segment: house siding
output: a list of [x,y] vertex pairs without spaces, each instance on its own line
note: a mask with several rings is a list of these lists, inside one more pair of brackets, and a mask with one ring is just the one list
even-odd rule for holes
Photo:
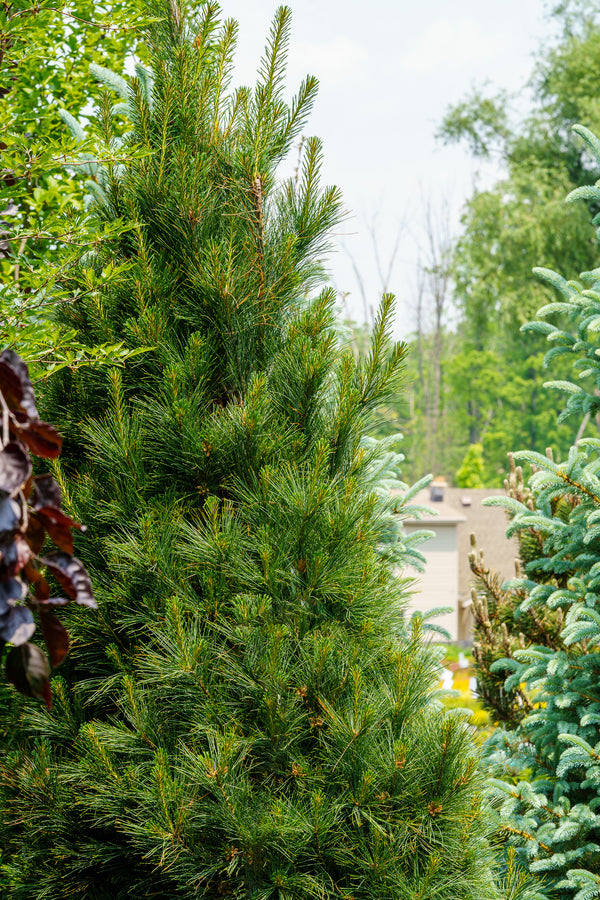
[[[453,641],[461,639],[459,632],[458,609],[457,601],[459,590],[458,574],[459,564],[456,523],[435,524],[435,537],[431,538],[422,548],[426,552],[427,563],[425,572],[421,573],[411,568],[405,574],[414,576],[415,580],[414,593],[409,602],[409,612],[417,611],[424,613],[436,607],[452,607],[452,612],[435,617],[435,623],[445,628],[450,634]],[[407,534],[423,527],[419,525],[405,524]]]
[[483,502],[486,498],[499,495],[498,491],[483,489],[464,490],[457,488],[446,488],[443,502],[430,502],[428,490],[421,491],[413,502],[429,507],[435,515],[425,515],[420,519],[406,519],[403,526],[408,534],[424,528],[435,532],[436,536],[419,547],[426,559],[426,569],[423,574],[407,568],[406,574],[414,576],[416,595],[410,602],[410,609],[424,612],[439,606],[452,606],[454,611],[435,620],[449,631],[453,641],[471,642],[473,624],[470,606],[470,595],[473,578],[469,567],[470,533],[475,532],[477,546],[484,550],[487,564],[505,580],[514,576],[514,561],[519,552],[516,538],[506,539],[507,516],[503,509],[496,507],[484,507]]

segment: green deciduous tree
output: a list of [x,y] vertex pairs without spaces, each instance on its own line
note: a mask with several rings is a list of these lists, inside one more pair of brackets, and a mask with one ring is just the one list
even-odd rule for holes
[[[90,64],[121,71],[139,30],[139,5],[134,2],[56,4],[46,0],[36,3],[15,0],[5,4],[0,15],[0,129],[2,133],[0,176],[0,279],[0,344],[17,350],[28,360],[37,377],[59,366],[123,361],[122,347],[83,347],[76,342],[74,333],[51,321],[54,306],[73,301],[64,285],[64,278],[89,248],[114,232],[117,222],[103,232],[96,226],[89,232],[85,196],[88,191],[78,173],[86,169],[88,179],[95,180],[92,161],[82,166],[81,145],[70,137],[59,111],[86,108],[89,119],[101,93],[89,71]],[[86,145],[88,162],[97,148]],[[115,158],[115,148],[105,148],[105,156]],[[79,289],[94,290],[94,284]]]
[[[484,443],[485,484],[500,487],[507,472],[507,450],[514,446],[533,447],[551,445],[564,454],[572,441],[568,428],[556,422],[559,409],[555,396],[543,390],[543,339],[532,333],[521,333],[519,329],[550,296],[545,284],[531,286],[530,269],[541,264],[571,277],[594,266],[597,254],[595,232],[584,204],[564,205],[564,194],[595,177],[595,165],[580,139],[570,131],[575,122],[586,121],[592,129],[600,127],[600,19],[598,2],[560,4],[554,11],[557,35],[542,47],[530,85],[531,103],[519,121],[512,113],[511,98],[502,93],[494,97],[479,88],[449,111],[439,132],[443,142],[465,141],[477,159],[492,159],[502,167],[503,175],[491,188],[476,189],[464,208],[461,233],[454,247],[450,270],[457,321],[454,336],[447,338],[440,364],[443,373],[439,407],[446,474],[455,473],[470,443]],[[418,478],[423,455],[418,418],[426,408],[422,376],[418,366],[419,339],[413,340],[416,424],[407,429],[407,473]]]
[[[23,713],[13,745],[0,770],[1,885],[5,895],[21,898],[191,897],[474,900],[499,896],[493,882],[487,820],[472,739],[461,713],[443,713],[432,697],[437,663],[417,632],[407,635],[403,617],[404,581],[396,574],[388,508],[372,487],[379,450],[361,440],[372,410],[398,389],[406,349],[386,337],[393,299],[385,297],[367,357],[359,360],[338,344],[331,291],[322,289],[322,255],[341,208],[337,189],[319,187],[320,143],[306,139],[298,179],[278,184],[276,168],[303,126],[317,87],[308,77],[289,106],[283,96],[290,13],[278,10],[255,88],[227,91],[237,28],[230,20],[219,26],[217,5],[168,2],[152,8],[159,20],[148,33],[155,87],[149,92],[140,78],[130,80],[131,141],[148,152],[109,173],[95,205],[100,222],[124,218],[131,225],[86,263],[97,275],[109,259],[127,268],[94,293],[81,292],[60,316],[84,343],[123,340],[128,348],[152,347],[120,370],[63,370],[47,384],[46,407],[54,410],[65,438],[64,460],[55,475],[69,478],[68,504],[91,528],[78,542],[100,599],[98,613],[67,614],[75,643],[64,679],[53,679],[54,709]],[[75,288],[84,274],[71,272]]]
[[481,443],[475,443],[470,445],[461,465],[456,474],[456,482],[459,487],[470,488],[474,489],[484,487],[483,479],[484,475],[483,446]]

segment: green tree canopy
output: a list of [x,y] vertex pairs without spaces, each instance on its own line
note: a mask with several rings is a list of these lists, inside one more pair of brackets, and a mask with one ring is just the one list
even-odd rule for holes
[[483,445],[480,443],[475,443],[470,445],[461,465],[456,474],[456,481],[459,487],[470,488],[474,489],[484,487],[483,476],[484,478]]
[[[550,297],[547,287],[531,278],[532,267],[542,265],[571,277],[595,267],[598,257],[596,233],[588,212],[596,213],[596,202],[566,205],[562,200],[569,191],[597,177],[596,163],[571,126],[585,120],[593,130],[600,128],[600,9],[597,1],[583,4],[561,4],[553,10],[557,36],[541,49],[529,87],[531,102],[520,120],[514,115],[511,97],[479,89],[450,109],[439,131],[442,142],[464,141],[477,158],[493,158],[505,172],[493,187],[475,190],[464,208],[461,233],[454,245],[451,267],[453,299],[458,320],[446,339],[440,364],[443,376],[439,414],[444,441],[439,441],[435,468],[455,472],[470,443],[483,442],[485,462],[485,484],[500,486],[507,472],[507,452],[517,446],[533,447],[550,443],[564,453],[574,437],[568,427],[557,423],[559,408],[555,397],[544,390],[543,340],[537,335],[519,330]],[[418,337],[412,344],[416,358],[411,370],[415,379],[414,418],[406,429],[409,439],[406,450],[411,477],[420,474],[422,417],[427,391],[419,359],[428,342]]]
[[[80,2],[70,7],[45,0],[35,4],[19,0],[6,5],[0,21],[0,128],[2,132],[0,197],[3,207],[0,237],[0,345],[14,348],[30,362],[38,376],[60,365],[77,365],[83,362],[122,362],[124,355],[119,347],[82,348],[69,331],[51,322],[53,306],[71,301],[62,278],[103,234],[96,226],[92,235],[88,228],[84,181],[75,175],[83,167],[95,181],[93,158],[96,147],[86,146],[86,165],[80,155],[81,143],[70,137],[60,111],[85,109],[88,121],[100,101],[101,87],[90,75],[90,65],[122,72],[128,54],[136,47],[141,21],[139,4],[134,0],[105,3]],[[118,155],[115,147],[104,149],[107,157]]]

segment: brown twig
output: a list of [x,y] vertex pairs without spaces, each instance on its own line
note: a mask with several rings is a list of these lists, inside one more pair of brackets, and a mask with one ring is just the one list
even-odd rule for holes
[[24,252],[27,243],[28,237],[24,236],[21,241],[16,256],[17,261],[15,265],[14,274],[13,279],[16,286],[20,285],[19,284],[20,272],[21,266],[19,261],[18,261]]

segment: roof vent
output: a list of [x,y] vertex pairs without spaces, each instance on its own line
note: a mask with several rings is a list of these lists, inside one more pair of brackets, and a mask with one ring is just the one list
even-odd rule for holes
[[436,476],[430,484],[430,501],[435,502],[442,502],[444,499],[445,488],[447,487],[447,482],[443,476]]

